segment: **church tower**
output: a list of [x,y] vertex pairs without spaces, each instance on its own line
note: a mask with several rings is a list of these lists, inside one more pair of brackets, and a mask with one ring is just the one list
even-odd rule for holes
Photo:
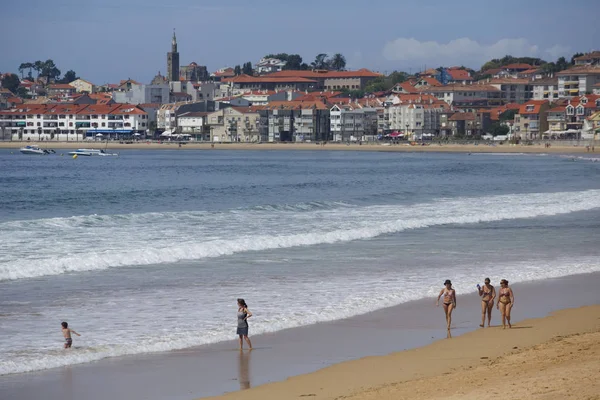
[[167,79],[170,81],[179,81],[179,54],[177,50],[177,43],[176,39],[175,30],[173,31],[172,46],[171,52],[167,53]]

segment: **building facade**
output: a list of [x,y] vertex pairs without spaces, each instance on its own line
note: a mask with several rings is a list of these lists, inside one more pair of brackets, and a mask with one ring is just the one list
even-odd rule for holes
[[593,89],[596,84],[600,83],[600,66],[579,66],[557,73],[559,97],[571,98],[593,93]]
[[546,100],[532,100],[522,105],[519,110],[519,113],[515,115],[514,124],[514,132],[520,139],[529,140],[541,139],[544,134],[548,129],[548,124],[547,113],[550,108],[549,102]]
[[97,105],[98,104],[86,105],[36,104],[23,104],[17,108],[0,112],[0,126],[4,131],[8,131],[13,140],[34,141],[73,141],[103,137],[115,138],[131,136],[136,134],[145,135],[148,124],[148,116],[146,112],[137,106],[129,104]]
[[194,62],[193,62],[187,66],[180,67],[179,72],[179,80],[182,80],[191,82],[208,81],[210,77],[206,66],[201,66]]
[[329,141],[332,139],[330,131],[330,124],[329,107],[321,102],[303,102],[294,101],[290,102],[274,102],[260,111],[260,123],[259,128],[261,137],[261,141],[270,142],[286,142]]
[[170,99],[170,94],[169,85],[165,83],[161,84],[149,85],[134,83],[129,86],[128,90],[115,91],[112,93],[112,97],[115,102],[120,103],[140,104],[147,103],[158,103],[162,104],[169,103]]
[[94,84],[83,79],[79,78],[74,81],[70,82],[69,85],[74,87],[78,93],[86,93],[90,94],[95,93],[97,88]]
[[533,100],[541,100],[556,101],[559,97],[558,82],[558,78],[548,78],[546,79],[536,80],[531,83],[533,90]]

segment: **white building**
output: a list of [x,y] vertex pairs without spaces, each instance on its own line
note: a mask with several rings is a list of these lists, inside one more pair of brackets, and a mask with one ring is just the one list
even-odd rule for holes
[[286,64],[286,62],[279,59],[273,58],[262,58],[254,67],[256,71],[260,74],[264,74],[281,71]]
[[425,87],[421,88],[421,93],[433,95],[439,100],[443,101],[449,105],[460,107],[468,107],[477,108],[498,106],[502,104],[502,94],[500,89],[494,86],[482,84],[471,84],[467,85],[459,84],[451,84],[449,85]]
[[330,130],[332,139],[337,142],[360,141],[367,141],[374,140],[377,134],[378,114],[376,108],[364,107],[357,103],[353,104],[335,104],[330,110]]
[[97,88],[94,84],[90,82],[80,78],[77,79],[69,83],[69,85],[74,87],[78,93],[95,93]]
[[148,116],[146,112],[137,106],[128,104],[96,105],[23,104],[18,107],[0,112],[0,128],[12,136],[13,140],[38,141],[70,141],[88,139],[99,137],[116,138],[134,136],[144,136],[148,127]]
[[554,101],[558,99],[559,97],[558,82],[558,78],[547,78],[549,79],[544,79],[532,81],[533,93],[533,100],[545,100]]
[[600,66],[577,66],[558,73],[557,72],[559,97],[568,97],[566,98],[582,96],[593,92],[594,85],[600,83]]
[[419,136],[423,134],[437,134],[440,127],[440,118],[442,114],[447,113],[450,107],[446,104],[439,102],[428,101],[424,102],[414,102],[410,101],[406,103],[392,104],[384,108],[384,120],[387,122],[386,131],[401,131],[408,135]]

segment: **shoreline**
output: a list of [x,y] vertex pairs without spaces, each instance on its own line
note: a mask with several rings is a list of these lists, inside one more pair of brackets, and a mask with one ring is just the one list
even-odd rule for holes
[[[252,336],[255,351],[240,353],[234,337],[231,341],[161,353],[143,354],[111,358],[89,363],[20,374],[0,376],[0,398],[38,398],[42,396],[48,400],[63,400],[65,397],[98,400],[107,398],[144,398],[148,400],[190,400],[229,393],[223,399],[286,398],[285,384],[350,362],[377,359],[403,350],[418,351],[431,344],[435,345],[447,336],[441,311],[427,298],[344,319]],[[598,296],[594,294],[600,273],[574,275],[542,281],[517,283],[514,286],[519,304],[512,316],[516,326],[523,324],[522,319],[541,317],[560,309],[598,304]],[[457,338],[478,330],[480,314],[478,296],[475,293],[459,294],[461,306],[453,316],[453,335]],[[284,393],[263,396],[263,389],[284,385]],[[540,303],[537,299],[552,291],[552,300]],[[498,324],[499,314],[494,308],[493,323]],[[327,388],[328,382],[318,383]],[[110,389],[104,383],[111,382]]]
[[386,152],[423,152],[488,153],[529,153],[533,154],[546,153],[589,153],[586,148],[587,142],[582,140],[580,145],[553,145],[549,149],[540,144],[534,145],[517,145],[505,144],[501,145],[475,144],[444,144],[432,143],[426,146],[403,144],[390,145],[376,144],[355,144],[329,143],[323,146],[315,143],[188,143],[179,147],[178,142],[137,142],[129,144],[114,142],[96,142],[92,141],[72,142],[29,141],[31,142],[5,141],[0,143],[0,149],[11,149],[17,151],[21,147],[29,145],[35,145],[48,149],[70,149],[87,148],[119,150],[243,150],[316,151],[363,151]]
[[596,380],[600,350],[600,304],[572,309],[559,310],[546,317],[521,321],[511,329],[503,330],[496,327],[476,330],[448,340],[440,340],[427,346],[379,357],[369,357],[337,364],[312,373],[291,378],[285,381],[264,385],[254,389],[228,394],[214,398],[224,400],[255,400],[268,398],[289,399],[308,397],[319,399],[377,400],[392,399],[433,399],[442,398],[479,399],[491,394],[505,393],[515,398],[564,399],[576,392],[576,398],[597,399],[600,392],[600,383]]

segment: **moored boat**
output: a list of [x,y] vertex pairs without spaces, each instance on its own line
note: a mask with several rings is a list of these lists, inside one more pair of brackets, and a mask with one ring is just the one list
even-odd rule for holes
[[76,150],[68,153],[69,155],[86,156],[118,156],[118,154],[116,153],[106,153],[105,150],[91,149],[78,149]]
[[24,147],[20,148],[20,152],[23,154],[34,155],[42,155],[54,153],[56,152],[54,150],[50,150],[42,149],[35,145],[29,145]]

